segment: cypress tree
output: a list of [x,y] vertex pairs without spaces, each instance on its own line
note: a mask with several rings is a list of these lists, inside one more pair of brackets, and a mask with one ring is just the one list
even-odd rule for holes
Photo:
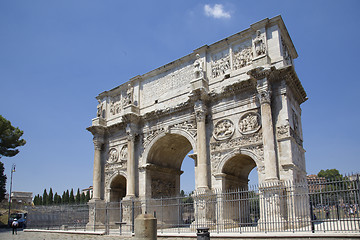
[[47,201],[47,205],[53,205],[54,201],[53,193],[52,188],[50,188]]
[[54,205],[59,205],[61,202],[60,196],[57,194],[57,191],[54,196]]
[[42,205],[47,205],[48,201],[48,195],[46,189],[44,189],[42,200]]
[[75,203],[75,199],[73,189],[71,189],[69,200],[69,204],[74,204]]
[[42,196],[39,196],[39,205],[43,205],[43,201]]
[[65,200],[65,204],[69,204],[70,197],[69,190],[66,191]]
[[80,204],[85,204],[86,202],[86,196],[84,192],[82,192],[81,195],[80,200]]
[[66,193],[64,190],[61,200],[61,204],[65,204],[66,194]]
[[76,204],[80,204],[81,198],[79,189],[78,187],[77,192],[75,199]]
[[33,204],[36,205],[38,205],[38,196],[36,195],[33,200]]
[[90,191],[88,190],[86,194],[86,201],[87,203],[90,199]]

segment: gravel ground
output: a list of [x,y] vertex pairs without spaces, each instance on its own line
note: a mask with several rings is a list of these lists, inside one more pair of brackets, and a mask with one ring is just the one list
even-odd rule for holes
[[131,238],[123,236],[117,236],[97,235],[75,234],[52,233],[36,232],[24,232],[21,230],[18,231],[17,235],[12,235],[12,233],[11,229],[1,229],[0,232],[0,240],[11,240],[15,239],[24,240],[116,240],[114,239],[119,240],[119,239],[123,240],[127,240],[131,239]]

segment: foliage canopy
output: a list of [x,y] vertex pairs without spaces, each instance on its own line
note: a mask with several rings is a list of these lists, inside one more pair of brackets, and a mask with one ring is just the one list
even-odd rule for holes
[[19,150],[15,148],[22,146],[26,144],[26,142],[24,139],[20,139],[23,134],[23,131],[22,131],[18,128],[11,125],[11,122],[7,120],[7,119],[0,115],[0,158],[3,156],[8,157],[12,157],[19,153]]

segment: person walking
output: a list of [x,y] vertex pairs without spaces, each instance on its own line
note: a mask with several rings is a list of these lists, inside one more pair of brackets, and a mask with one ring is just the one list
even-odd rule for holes
[[13,236],[15,232],[17,236],[17,229],[19,225],[19,224],[16,218],[15,218],[12,223],[11,225],[12,229],[12,232]]

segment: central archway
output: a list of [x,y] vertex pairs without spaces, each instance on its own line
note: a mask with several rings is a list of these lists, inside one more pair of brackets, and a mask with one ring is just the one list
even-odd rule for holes
[[193,149],[192,145],[186,137],[179,134],[173,134],[169,133],[162,136],[157,139],[152,146],[147,156],[147,161],[151,182],[151,198],[170,197],[178,196],[180,193],[180,176],[183,172],[181,168],[182,163],[187,154]]

